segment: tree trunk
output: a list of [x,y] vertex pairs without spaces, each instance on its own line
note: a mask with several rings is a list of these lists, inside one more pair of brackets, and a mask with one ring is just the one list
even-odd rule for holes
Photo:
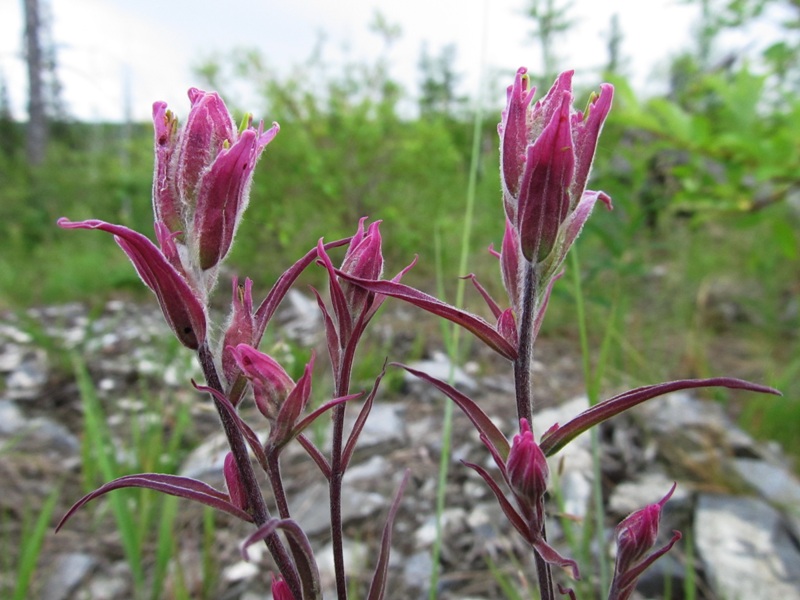
[[45,68],[41,43],[41,17],[39,0],[23,0],[23,4],[25,16],[25,37],[26,59],[29,83],[27,140],[26,147],[26,154],[29,165],[38,166],[44,161],[47,141],[47,118],[44,91],[44,72]]

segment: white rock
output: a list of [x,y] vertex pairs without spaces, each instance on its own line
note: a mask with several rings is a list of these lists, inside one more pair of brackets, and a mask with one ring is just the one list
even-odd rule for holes
[[720,495],[702,494],[699,499],[695,517],[694,534],[699,556],[703,562],[709,580],[719,597],[732,600],[740,598],[800,598],[800,553],[783,525],[779,514],[766,503],[758,499]]

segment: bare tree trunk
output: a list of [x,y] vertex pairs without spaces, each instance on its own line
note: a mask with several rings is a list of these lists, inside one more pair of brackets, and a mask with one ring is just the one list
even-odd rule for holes
[[26,154],[29,165],[38,166],[43,162],[45,154],[47,141],[47,120],[43,74],[45,68],[41,43],[41,36],[42,26],[39,0],[23,0],[23,4],[25,16],[25,34],[26,59],[29,81],[28,116]]

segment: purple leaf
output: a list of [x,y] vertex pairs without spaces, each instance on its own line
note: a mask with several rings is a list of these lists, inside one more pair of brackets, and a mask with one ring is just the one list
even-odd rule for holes
[[351,315],[343,289],[331,260],[324,248],[322,239],[319,239],[317,253],[318,251],[319,263],[328,271],[329,281],[329,290],[333,312],[337,322],[340,341],[349,340],[353,324]]
[[327,401],[310,413],[295,425],[292,436],[298,435],[314,421],[317,417],[338,405],[363,397],[364,392],[359,392]]
[[242,433],[244,437],[254,454],[259,464],[265,472],[268,472],[268,464],[265,452],[257,435],[241,418],[233,405],[225,396],[215,389],[205,386],[201,386],[192,381],[193,386],[199,391],[210,393],[228,414]]
[[583,412],[561,427],[555,426],[546,432],[538,444],[547,457],[556,453],[577,436],[592,427],[633,407],[652,398],[676,391],[687,389],[706,387],[725,387],[733,389],[743,389],[756,392],[781,395],[779,391],[769,387],[734,378],[720,377],[705,379],[679,380],[646,386],[630,390],[599,403]]
[[490,324],[482,318],[447,304],[410,286],[393,281],[381,280],[375,281],[353,277],[337,270],[339,276],[368,290],[373,292],[405,301],[454,323],[468,330],[494,350],[509,360],[515,360],[517,356],[517,350]]
[[[267,325],[288,291],[302,272],[306,268],[317,258],[317,247],[314,247],[280,276],[256,311],[255,315],[256,327],[253,346],[258,347]],[[349,244],[351,238],[346,238],[327,243],[323,246],[327,250]]]
[[570,568],[574,579],[580,579],[580,575],[577,563],[572,559],[566,558],[559,553],[542,538],[536,540],[532,543],[533,547],[537,551],[544,561],[552,565],[556,565],[563,568]]
[[385,594],[387,582],[387,575],[391,545],[393,524],[399,507],[401,498],[410,476],[410,470],[406,469],[402,480],[395,495],[395,497],[388,513],[382,536],[380,549],[375,571],[370,587],[367,598],[369,600],[382,600]]
[[252,522],[252,517],[247,513],[232,503],[228,496],[205,483],[195,479],[173,475],[150,473],[139,474],[124,476],[107,483],[96,490],[86,495],[73,505],[56,526],[56,533],[76,511],[90,501],[114,490],[131,487],[152,489],[164,493],[193,500],[235,516],[245,521]]
[[331,467],[327,460],[320,450],[304,435],[300,434],[297,438],[299,442],[319,468],[327,480],[330,481],[331,473]]
[[332,365],[339,364],[340,356],[340,348],[341,346],[339,334],[337,331],[336,326],[327,309],[319,293],[315,288],[311,287],[311,289],[316,298],[318,306],[322,314],[326,335],[327,344]]
[[399,366],[419,378],[431,383],[456,403],[472,422],[476,428],[494,447],[498,455],[504,460],[508,458],[510,447],[508,440],[486,414],[473,400],[450,385],[423,372],[399,363],[390,363],[394,366]]
[[359,436],[365,424],[374,402],[375,397],[380,383],[385,374],[386,361],[382,370],[376,379],[373,387],[366,401],[359,412],[349,436],[342,455],[341,467],[343,472],[347,467],[354,451]]
[[295,520],[271,518],[241,544],[241,553],[244,559],[250,561],[247,551],[248,547],[269,537],[279,529],[283,530],[289,540],[294,560],[303,589],[303,599],[313,600],[322,598],[318,567],[314,558],[313,551],[306,534]]
[[533,535],[524,519],[519,514],[509,500],[505,496],[497,483],[486,470],[482,467],[473,463],[462,461],[464,465],[476,471],[485,481],[495,495],[504,513],[509,521],[525,540],[532,544],[533,541]]
[[483,286],[478,282],[476,275],[471,273],[461,279],[469,279],[487,304],[493,315],[496,319],[500,317],[503,311]]

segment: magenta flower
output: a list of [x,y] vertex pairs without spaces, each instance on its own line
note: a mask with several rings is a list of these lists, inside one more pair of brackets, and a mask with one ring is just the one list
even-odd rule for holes
[[249,119],[243,131],[238,132],[231,116],[218,94],[191,88],[188,93],[192,106],[185,125],[178,133],[176,120],[163,102],[155,103],[153,109],[155,136],[156,162],[153,192],[154,209],[157,220],[161,220],[189,246],[191,262],[202,270],[208,270],[220,263],[228,253],[243,213],[249,201],[249,191],[256,162],[266,146],[280,130],[276,123],[266,132],[261,122],[257,128],[251,127]]
[[246,512],[249,505],[239,471],[232,453],[228,452],[224,458],[223,469],[223,473],[231,503]]
[[287,583],[279,576],[277,577],[273,575],[271,587],[272,596],[273,600],[294,600],[294,597]]
[[507,479],[510,487],[520,502],[532,507],[538,508],[543,501],[547,487],[549,475],[549,469],[545,456],[535,441],[529,423],[523,418],[520,422],[520,433],[514,436],[506,464]]
[[254,398],[257,407],[264,416],[271,421],[277,419],[280,410],[290,393],[295,388],[295,383],[278,362],[268,355],[257,350],[246,344],[241,344],[228,350],[232,355],[242,372],[252,383]]
[[[224,334],[221,349],[221,358],[223,375],[229,387],[234,385],[241,372],[233,353],[233,349],[241,343],[252,347],[255,343],[255,325],[252,292],[253,281],[247,278],[243,286],[238,283],[238,278],[233,278],[233,296],[231,304],[231,312],[224,330]],[[239,397],[238,393],[231,396],[235,398]]]
[[[380,279],[383,273],[384,260],[382,253],[382,240],[379,229],[381,221],[372,222],[364,232],[364,223],[367,218],[361,218],[358,230],[352,238],[340,270],[349,275],[361,278],[375,280]],[[345,281],[340,281],[340,283],[349,312],[353,319],[357,318],[366,307],[370,293],[362,288]]]
[[674,544],[683,536],[676,530],[669,542],[659,549],[648,554],[655,544],[657,537],[661,510],[677,488],[675,483],[668,493],[659,501],[631,514],[616,527],[617,553],[614,576],[608,598],[612,600],[626,600],[631,596],[642,573],[657,559],[671,549]]
[[581,201],[591,205],[599,198],[608,201],[607,196],[587,191],[584,202],[585,190],[600,131],[611,106],[613,87],[608,84],[601,86],[600,96],[593,97],[585,114],[572,108],[572,70],[562,73],[544,98],[531,107],[535,88],[530,88],[526,68],[520,68],[508,93],[507,106],[499,126],[503,196],[506,215],[518,234],[522,253],[526,260],[536,263],[544,262],[558,246],[559,265],[573,239],[567,241],[567,229],[579,232],[591,209],[576,211]]

